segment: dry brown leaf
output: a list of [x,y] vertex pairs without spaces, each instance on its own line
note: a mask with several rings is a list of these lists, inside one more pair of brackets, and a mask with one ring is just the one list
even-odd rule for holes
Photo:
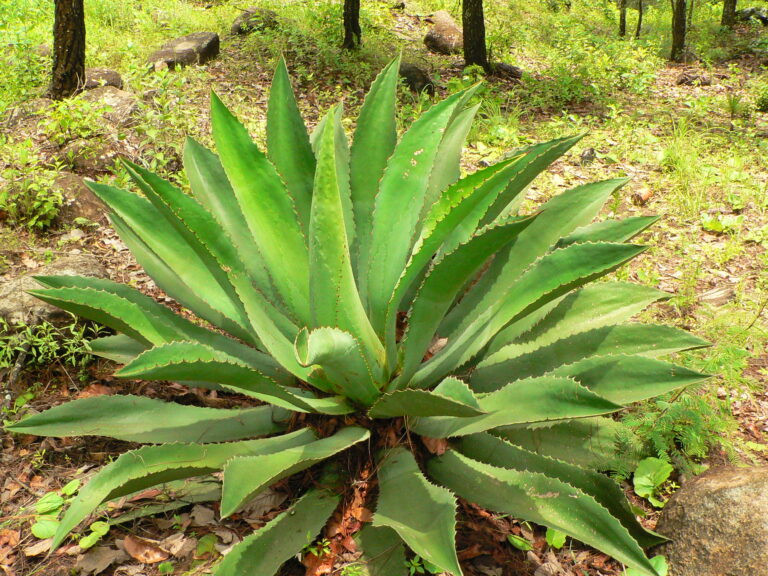
[[100,384],[92,384],[81,390],[77,395],[78,399],[94,397],[105,395],[110,395],[114,394],[114,390],[108,386]]
[[124,546],[127,553],[132,557],[140,562],[149,564],[161,562],[169,558],[169,554],[154,543],[144,539],[131,535],[127,535],[124,541]]
[[444,439],[437,439],[421,436],[421,439],[428,451],[432,454],[439,456],[443,455],[447,451],[448,445],[448,440],[443,438]]
[[128,557],[124,551],[119,549],[104,546],[100,546],[91,549],[86,553],[78,557],[75,567],[82,576],[97,575],[102,573],[114,563],[118,563],[128,559]]
[[49,539],[41,540],[27,547],[23,550],[25,556],[30,557],[38,556],[47,552],[50,548],[52,542],[52,538]]

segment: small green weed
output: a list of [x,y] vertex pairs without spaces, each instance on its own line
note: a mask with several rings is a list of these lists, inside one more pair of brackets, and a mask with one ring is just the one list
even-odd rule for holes
[[666,483],[675,468],[665,460],[653,457],[643,459],[639,462],[633,476],[633,484],[635,492],[639,497],[646,498],[655,508],[661,508],[666,503],[659,498],[662,486]]

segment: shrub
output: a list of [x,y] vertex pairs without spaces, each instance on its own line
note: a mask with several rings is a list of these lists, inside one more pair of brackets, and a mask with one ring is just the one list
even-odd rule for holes
[[91,341],[93,352],[125,364],[117,376],[178,381],[248,396],[264,405],[228,410],[197,407],[133,396],[103,396],[69,402],[10,426],[13,431],[47,436],[100,435],[150,444],[121,456],[94,476],[72,501],[53,540],[53,548],[102,503],[157,484],[223,470],[221,515],[230,516],[270,485],[288,477],[299,496],[288,509],[235,547],[218,568],[218,575],[270,575],[308,544],[300,535],[316,536],[359,481],[367,485],[374,519],[357,534],[369,570],[404,570],[404,545],[439,571],[461,574],[455,546],[457,495],[487,508],[545,525],[600,549],[648,576],[657,574],[640,548],[662,540],[639,525],[618,485],[596,471],[612,452],[614,422],[607,416],[627,405],[703,380],[703,375],[655,358],[706,343],[670,327],[625,323],[663,293],[619,281],[594,283],[644,250],[626,242],[654,221],[646,216],[590,224],[623,179],[584,185],[557,196],[531,215],[516,216],[525,189],[534,177],[579,140],[571,137],[529,147],[497,164],[459,179],[461,145],[477,107],[468,105],[474,86],[430,107],[397,141],[395,112],[398,60],[381,72],[364,103],[350,147],[341,124],[341,107],[328,113],[310,138],[299,114],[284,63],[279,66],[272,85],[267,122],[267,155],[214,94],[211,123],[218,156],[190,139],[184,156],[192,196],[136,165],[126,165],[144,196],[96,183],[91,188],[110,206],[113,225],[148,273],[170,296],[222,332],[193,323],[127,286],[88,277],[42,277],[38,298],[110,326],[122,334]]

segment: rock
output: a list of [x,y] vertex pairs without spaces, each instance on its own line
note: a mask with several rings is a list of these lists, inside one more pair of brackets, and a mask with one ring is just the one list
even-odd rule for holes
[[132,115],[138,110],[138,98],[131,93],[119,89],[112,85],[108,85],[95,88],[84,93],[81,98],[86,101],[103,104],[109,108],[105,111],[104,116],[107,120],[117,125],[125,125],[130,123]]
[[765,574],[768,563],[768,466],[746,468],[726,467],[714,469],[685,484],[667,503],[657,526],[657,531],[673,540],[659,548],[659,552],[667,557],[670,567],[670,574],[674,576],[736,576]]
[[721,306],[734,299],[736,295],[735,290],[732,286],[719,286],[702,293],[699,297],[699,301],[714,306]]
[[104,68],[88,68],[86,71],[86,81],[84,87],[85,90],[90,90],[104,86],[112,86],[122,91],[123,85],[123,81],[121,75],[117,72],[113,70]]
[[761,7],[752,7],[746,9],[738,10],[736,14],[738,19],[746,22],[752,19],[758,20],[763,26],[768,26],[768,10]]
[[407,86],[414,92],[419,93],[425,90],[431,95],[435,94],[435,87],[429,75],[421,68],[414,64],[402,62],[400,66],[399,73],[404,80]]
[[580,155],[580,165],[584,166],[588,165],[595,161],[596,157],[597,157],[596,152],[594,148],[591,147],[584,149]]
[[76,172],[82,174],[90,175],[112,171],[116,161],[123,153],[115,143],[102,139],[78,139],[68,143],[58,152],[58,160]]
[[103,220],[107,212],[107,208],[86,185],[84,179],[76,174],[69,172],[61,172],[55,179],[54,188],[60,190],[64,198],[64,202],[61,208],[59,216],[63,221],[72,222],[77,218],[84,218],[92,222],[99,222]]
[[523,70],[516,66],[505,63],[494,63],[492,66],[494,74],[512,79],[517,80],[521,79],[523,75]]
[[702,86],[708,86],[712,84],[712,79],[710,76],[703,74],[698,74],[690,72],[683,72],[678,78],[676,82],[677,85]]
[[220,43],[218,34],[210,32],[197,32],[169,41],[151,55],[148,60],[149,64],[157,70],[165,68],[173,70],[177,66],[182,66],[194,64],[203,64],[219,55]]
[[231,27],[231,35],[244,35],[252,32],[278,28],[279,26],[278,14],[272,10],[259,7],[250,7],[235,19]]
[[443,54],[458,54],[462,52],[463,48],[463,35],[462,31],[448,12],[441,10],[434,13],[427,21],[432,22],[433,25],[424,38],[424,43],[430,51]]
[[[54,321],[69,318],[68,314],[60,309],[41,301],[26,293],[27,290],[37,289],[41,287],[32,277],[32,273],[24,276],[5,281],[0,284],[0,316],[10,323],[26,322],[31,323],[44,320]],[[107,278],[106,268],[93,256],[84,254],[68,254],[59,258],[52,263],[41,267],[34,271],[34,276],[59,275],[74,275],[91,276],[101,278]]]

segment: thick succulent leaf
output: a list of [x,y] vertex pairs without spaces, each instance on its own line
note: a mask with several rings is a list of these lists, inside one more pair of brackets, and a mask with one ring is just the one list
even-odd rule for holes
[[561,366],[595,356],[634,354],[649,357],[656,357],[681,351],[708,346],[708,342],[678,329],[660,325],[626,324],[615,326],[607,326],[579,333],[544,346],[537,343],[513,344],[505,347],[483,360],[472,373],[472,385],[474,389],[485,391],[494,390],[514,379],[542,375]]
[[659,216],[640,216],[627,218],[620,220],[607,220],[595,223],[578,229],[558,242],[558,247],[566,246],[573,243],[584,242],[625,242],[633,238],[658,220]]
[[195,444],[171,444],[156,446],[147,446],[124,454],[100,470],[78,493],[65,513],[51,546],[54,551],[69,532],[97,508],[101,503],[166,482],[207,474],[220,470],[229,459],[237,456],[271,454],[313,441],[316,437],[310,429],[304,429],[285,435],[271,438],[220,444],[201,445]]
[[601,505],[627,529],[632,537],[643,547],[649,547],[665,542],[665,538],[646,530],[638,521],[627,500],[623,491],[616,482],[604,475],[574,465],[525,450],[488,434],[478,434],[459,439],[455,448],[469,458],[502,468],[541,473],[547,476],[560,479],[595,499]]
[[401,539],[395,531],[385,527],[376,527],[367,525],[354,536],[359,549],[363,550],[363,554],[359,561],[362,563],[366,576],[406,576],[407,572],[404,546]]
[[247,537],[229,552],[217,569],[216,576],[274,576],[284,562],[300,553],[307,545],[311,544],[323,528],[340,501],[340,497],[327,491],[313,489],[290,506],[287,510]]
[[371,433],[366,429],[358,427],[346,427],[332,436],[299,447],[287,449],[276,454],[271,454],[265,457],[257,456],[231,459],[225,466],[221,507],[222,518],[229,516],[241,508],[252,498],[271,485],[281,480],[321,462],[350,447],[369,438]]
[[[100,396],[71,401],[26,418],[7,427],[14,432],[44,436],[62,437],[73,436],[104,436],[126,441],[157,444],[171,442],[190,442],[201,443],[224,442],[265,435],[281,431],[285,427],[274,420],[275,414],[272,407],[266,406],[243,409],[219,409],[182,405],[149,398],[132,396]],[[284,413],[282,418],[287,418],[288,413]]]
[[342,205],[348,245],[349,245],[352,264],[354,269],[356,265],[356,253],[352,248],[356,241],[356,226],[352,203],[350,184],[350,145],[343,124],[343,104],[338,104],[333,115],[334,133],[334,152],[336,164],[336,176]]
[[340,187],[336,159],[336,142],[340,137],[333,122],[327,122],[319,141],[317,166],[310,224],[310,260],[311,328],[331,326],[350,333],[357,339],[371,371],[377,376],[382,372],[383,348],[367,317],[357,289],[352,267],[342,197],[346,192]]
[[400,446],[385,453],[380,464],[379,475],[379,498],[373,521],[374,527],[389,527],[397,533],[412,551],[444,571],[458,576],[462,574],[455,547],[456,523],[456,499],[448,490],[433,485],[424,477],[411,453]]
[[541,206],[539,215],[514,244],[498,254],[489,269],[446,318],[440,332],[450,337],[464,330],[478,310],[486,309],[502,299],[509,285],[518,279],[531,264],[551,250],[558,240],[574,230],[591,222],[611,195],[627,182],[626,178],[589,184],[569,190],[553,198]]
[[227,231],[237,251],[242,257],[242,264],[258,290],[271,300],[275,298],[274,288],[261,255],[247,224],[220,160],[214,153],[192,139],[188,137],[184,150],[184,165],[193,195],[211,214],[223,229]]
[[319,328],[312,331],[302,330],[297,337],[295,350],[298,361],[304,366],[311,367],[313,376],[320,376],[329,383],[335,392],[356,403],[369,407],[380,395],[374,372],[375,367],[369,366],[359,344],[351,334],[334,328]]
[[617,441],[623,427],[621,423],[606,417],[596,417],[527,425],[511,426],[492,430],[492,433],[535,453],[582,466],[602,470],[608,470],[617,458]]
[[[409,311],[407,331],[400,345],[403,361],[400,379],[401,387],[407,386],[408,380],[418,368],[431,343],[439,324],[464,285],[472,279],[491,256],[504,246],[512,241],[531,223],[531,219],[515,219],[482,230],[472,239],[436,261],[422,283]],[[394,333],[391,337],[394,344]]]
[[378,333],[383,335],[389,302],[406,263],[421,226],[420,218],[424,204],[430,175],[444,132],[457,108],[462,102],[468,90],[453,95],[442,102],[433,106],[414,123],[404,135],[388,163],[376,198],[372,224],[369,262],[360,261],[360,266],[368,268],[368,282],[367,287],[368,309],[372,324]]
[[300,113],[291,85],[285,60],[280,58],[272,82],[269,98],[267,117],[267,145],[269,158],[286,184],[288,191],[293,199],[299,219],[304,230],[308,229],[315,167],[315,160],[306,127]]
[[419,434],[435,438],[467,435],[514,424],[529,423],[569,418],[579,418],[593,416],[618,411],[621,406],[603,398],[572,379],[560,377],[544,376],[516,381],[508,384],[499,390],[488,394],[478,395],[478,406],[487,413],[479,416],[462,418],[442,417],[430,417],[415,419],[408,426]]
[[[400,58],[399,56],[383,69],[370,88],[359,114],[350,152],[350,184],[356,229],[367,232],[356,236],[356,242],[352,247],[353,261],[367,263],[371,238],[367,231],[371,230],[375,199],[384,170],[397,142],[395,107],[399,73]],[[356,272],[362,300],[367,301],[365,279],[367,275],[367,267],[363,269],[358,265]]]
[[88,346],[92,354],[105,358],[120,364],[125,364],[131,361],[137,356],[147,349],[146,345],[125,335],[114,335],[95,339],[88,342]]
[[377,402],[372,406],[368,413],[371,418],[391,418],[405,416],[419,417],[436,416],[442,416],[465,417],[482,415],[485,411],[480,408],[478,402],[471,390],[464,382],[455,378],[446,378],[432,391],[410,389],[397,391],[381,396]]
[[150,349],[115,374],[123,378],[133,378],[212,382],[224,385],[233,390],[288,409],[303,412],[319,412],[333,414],[347,414],[351,409],[342,399],[330,398],[317,399],[309,395],[300,395],[296,389],[291,389],[281,385],[241,359],[197,342],[175,342]]
[[299,222],[293,201],[275,168],[253,142],[244,126],[237,120],[216,95],[212,93],[211,118],[214,138],[223,166],[278,293],[288,309],[297,320],[305,323],[309,318],[308,250],[305,237]]
[[442,456],[428,462],[428,472],[431,477],[463,497],[483,507],[551,527],[604,552],[646,576],[658,576],[637,542],[620,522],[604,507],[593,498],[567,482],[535,472],[499,468],[470,459],[451,449]]
[[487,354],[492,354],[507,344],[518,343],[536,343],[543,346],[565,337],[584,331],[627,321],[653,303],[661,299],[669,298],[669,294],[655,289],[627,282],[601,282],[586,286],[534,311],[530,314],[511,324],[497,335],[489,346]]
[[708,375],[666,362],[640,356],[616,355],[618,356],[603,356],[588,358],[556,369],[550,374],[573,378],[598,394],[614,402],[626,404],[651,398],[708,379]]
[[[487,302],[488,307],[474,311],[466,326],[453,337],[449,337],[447,345],[420,368],[409,385],[416,387],[428,386],[454,369],[468,362],[480,352],[496,334],[508,324],[528,314],[537,308],[585,284],[609,273],[640,253],[644,248],[630,245],[601,243],[603,244],[575,244],[548,254],[535,263],[518,281],[506,286],[504,293],[500,293],[498,299]],[[543,215],[538,218],[519,236],[513,247],[513,252],[524,235],[536,224]]]

